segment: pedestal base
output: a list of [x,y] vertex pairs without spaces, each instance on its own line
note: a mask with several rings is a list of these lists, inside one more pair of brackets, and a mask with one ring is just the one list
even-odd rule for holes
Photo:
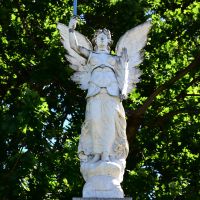
[[123,178],[125,162],[124,160],[115,160],[115,162],[113,161],[106,162],[104,161],[100,161],[93,163],[83,163],[81,166],[81,172],[86,182],[83,188],[82,198],[86,198],[108,198],[112,199],[119,198],[123,199],[124,198],[124,194],[120,184]]
[[132,200],[132,198],[131,197],[121,198],[83,198],[75,197],[71,200]]
[[100,175],[102,176],[94,176],[87,180],[87,181],[84,186],[83,191],[83,198],[94,198],[92,197],[99,198],[123,198],[124,196],[123,190],[122,189],[118,180],[110,176],[104,176]]

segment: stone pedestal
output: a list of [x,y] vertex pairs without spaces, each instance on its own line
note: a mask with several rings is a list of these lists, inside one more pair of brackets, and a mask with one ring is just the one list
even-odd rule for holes
[[81,172],[86,182],[83,188],[83,198],[96,198],[113,199],[118,198],[122,199],[124,198],[124,194],[120,184],[123,178],[124,171],[125,165],[125,160],[118,160],[114,162],[112,161],[107,162],[103,161],[99,161],[94,163],[83,163],[81,166]]
[[73,200],[132,200],[132,198],[131,197],[121,198],[84,198],[74,197]]

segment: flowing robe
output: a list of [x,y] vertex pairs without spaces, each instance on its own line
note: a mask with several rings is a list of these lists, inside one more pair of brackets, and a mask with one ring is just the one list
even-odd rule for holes
[[91,53],[89,57],[87,65],[90,69],[91,73],[88,90],[87,97],[87,103],[85,116],[85,120],[82,127],[81,134],[78,151],[81,159],[81,155],[86,155],[86,156],[104,153],[108,153],[110,157],[117,158],[126,158],[128,153],[128,145],[126,135],[126,125],[125,114],[122,103],[119,97],[120,91],[119,86],[116,75],[116,57],[109,54],[97,53]]

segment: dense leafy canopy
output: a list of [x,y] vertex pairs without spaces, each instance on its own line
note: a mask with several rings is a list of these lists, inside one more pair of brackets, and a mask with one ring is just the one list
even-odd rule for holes
[[[81,196],[82,187],[84,182],[79,172],[79,163],[76,153],[81,124],[84,119],[85,95],[69,78],[72,72],[64,58],[65,51],[60,43],[60,39],[56,26],[57,21],[67,24],[72,13],[72,0],[1,0],[0,5],[0,99],[1,103],[0,108],[0,199],[4,200],[29,199],[70,199],[74,196]],[[127,115],[127,134],[130,145],[130,149],[123,187],[126,195],[131,196],[135,199],[190,199],[197,200],[200,196],[199,158],[200,134],[200,86],[199,82],[200,78],[200,2],[193,0],[178,0],[174,1],[162,0],[79,0],[78,14],[83,14],[86,22],[82,21],[77,29],[90,38],[95,28],[108,27],[113,34],[114,45],[125,31],[148,19],[152,19],[152,28],[146,49],[144,63],[139,66],[143,71],[141,81],[124,104]]]

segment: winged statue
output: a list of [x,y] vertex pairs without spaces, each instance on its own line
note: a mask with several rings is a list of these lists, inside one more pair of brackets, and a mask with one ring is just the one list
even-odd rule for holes
[[[97,165],[96,169],[98,172],[99,163],[105,162],[118,163],[121,167],[120,175],[118,176],[119,182],[122,181],[122,176],[124,168],[124,162],[121,160],[125,160],[128,154],[128,144],[126,134],[126,121],[124,109],[122,104],[122,100],[127,98],[129,94],[140,80],[141,72],[138,66],[143,60],[143,49],[147,41],[147,36],[152,24],[148,21],[129,30],[118,40],[116,47],[116,55],[112,55],[110,52],[110,47],[112,43],[111,34],[109,30],[105,29],[100,29],[95,32],[91,43],[86,37],[75,30],[78,19],[74,16],[70,21],[68,26],[61,23],[58,23],[57,27],[61,36],[61,41],[64,47],[67,51],[66,59],[70,63],[70,67],[75,71],[71,78],[74,82],[78,84],[82,90],[87,90],[87,102],[85,116],[85,120],[82,126],[78,150],[79,155],[82,165],[82,173],[86,181],[90,175],[88,175],[91,168],[90,164]],[[85,195],[85,197],[91,197],[86,195]],[[115,197],[115,195],[111,196],[109,197]]]
[[[129,30],[123,35],[121,37],[117,43],[115,50],[116,50],[116,55],[120,58],[125,51],[128,58],[127,62],[117,69],[117,77],[119,84],[120,90],[126,99],[128,95],[139,81],[139,79],[141,72],[137,67],[143,60],[143,55],[141,51],[144,47],[147,41],[147,36],[151,25],[150,21],[148,21],[136,27]],[[59,22],[57,28],[59,29],[62,39],[62,43],[67,52],[66,58],[69,62],[71,67],[75,72],[71,79],[78,84],[79,84],[81,89],[86,90],[89,88],[89,83],[91,75],[91,68],[87,67],[87,59],[82,56],[71,48],[69,38],[69,27]],[[93,47],[90,41],[83,35],[76,31],[74,31],[77,40],[80,46],[85,48],[92,52],[93,51]]]

